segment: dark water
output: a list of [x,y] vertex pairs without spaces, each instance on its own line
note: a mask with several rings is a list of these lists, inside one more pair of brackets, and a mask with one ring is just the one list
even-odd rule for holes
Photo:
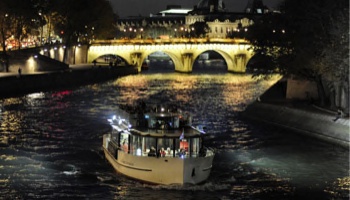
[[[222,73],[211,74],[201,73],[188,75],[164,72],[165,73],[149,73],[126,77],[105,83],[86,86],[71,90],[31,94],[16,98],[1,99],[0,128],[0,137],[2,142],[0,148],[0,199],[148,199],[153,200],[196,199],[207,200],[218,199],[222,200],[235,199],[349,199],[349,151],[287,131],[242,120],[238,114],[248,104],[271,85],[273,81],[256,82],[248,76]],[[180,108],[194,112],[194,123],[203,124],[208,128],[207,146],[213,147],[216,152],[213,169],[209,180],[203,184],[194,186],[165,186],[149,185],[129,179],[115,173],[111,166],[105,161],[101,150],[102,134],[110,129],[105,119],[111,116],[117,103],[133,103],[139,100],[150,102],[158,102],[177,103]],[[9,145],[4,144],[8,141]]]

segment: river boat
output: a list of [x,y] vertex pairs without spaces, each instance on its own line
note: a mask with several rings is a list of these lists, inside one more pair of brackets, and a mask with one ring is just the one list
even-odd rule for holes
[[214,151],[210,148],[203,146],[203,139],[206,134],[202,128],[192,126],[192,117],[188,112],[184,112],[174,106],[147,106],[142,103],[136,107],[126,106],[119,106],[114,117],[108,120],[112,128],[111,132],[103,135],[103,147],[106,158],[116,171],[131,178],[150,183],[167,185],[174,184],[196,184],[201,183],[207,180],[211,172],[214,155]]

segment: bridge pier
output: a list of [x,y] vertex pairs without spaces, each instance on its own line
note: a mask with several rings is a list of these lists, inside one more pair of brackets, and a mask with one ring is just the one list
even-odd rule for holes
[[193,53],[183,53],[181,56],[181,66],[177,65],[175,65],[175,71],[182,72],[187,72],[185,73],[192,72],[192,67],[194,62]]
[[241,73],[246,71],[247,59],[246,55],[244,54],[238,54],[234,56],[234,57],[236,64],[236,69],[239,71],[237,72],[241,72]]
[[143,59],[142,54],[141,52],[134,52],[130,54],[131,65],[136,66],[138,70],[138,72],[141,72],[141,68],[143,61],[144,57]]
[[246,66],[248,62],[248,59],[246,55],[244,54],[237,54],[233,56],[233,59],[228,59],[231,61],[226,60],[229,72],[238,73],[245,73],[246,71]]

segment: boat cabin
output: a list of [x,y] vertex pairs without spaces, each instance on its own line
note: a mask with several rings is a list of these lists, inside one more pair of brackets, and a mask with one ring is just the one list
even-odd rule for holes
[[191,116],[187,113],[183,113],[179,110],[156,109],[141,113],[128,114],[124,112],[118,111],[121,115],[110,120],[112,127],[111,141],[109,146],[116,151],[116,148],[125,152],[125,153],[137,156],[173,157],[179,157],[184,158],[205,156],[202,143],[202,138],[204,131],[190,125],[192,124]]

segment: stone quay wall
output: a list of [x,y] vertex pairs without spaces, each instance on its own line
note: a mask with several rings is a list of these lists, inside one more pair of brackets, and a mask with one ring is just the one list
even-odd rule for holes
[[315,112],[311,112],[307,110],[303,109],[294,108],[286,106],[280,105],[276,105],[269,103],[255,102],[248,106],[246,110],[242,113],[242,117],[269,124],[275,125],[280,127],[285,128],[313,137],[338,145],[349,148],[350,144],[350,140],[349,138],[350,132],[349,119],[340,118],[334,122],[335,115],[329,114],[324,114]]
[[115,67],[111,68],[107,67],[99,67],[91,68],[93,67],[86,69],[77,69],[73,70],[71,69],[51,72],[47,72],[30,74],[23,74],[20,76],[16,75],[10,76],[5,76],[0,78],[0,97],[7,97],[21,95],[34,92],[38,92],[61,89],[72,88],[86,84],[91,84],[95,83],[114,79],[119,77],[128,75],[133,74],[137,74],[137,68],[133,67]]

